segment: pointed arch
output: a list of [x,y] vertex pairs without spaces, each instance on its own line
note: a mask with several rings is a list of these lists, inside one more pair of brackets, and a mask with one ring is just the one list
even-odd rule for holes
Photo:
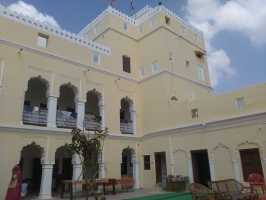
[[124,100],[127,102],[128,102],[129,106],[129,110],[130,112],[135,111],[135,108],[133,100],[132,100],[127,96],[123,98],[122,98],[120,102],[120,109],[121,107],[121,101]]
[[42,164],[45,163],[45,152],[44,148],[37,144],[36,143],[34,140],[32,143],[27,145],[23,147],[22,148],[20,152],[20,156],[21,154],[21,153],[24,147],[32,146],[36,147],[40,150],[41,156],[40,160]]
[[94,88],[94,89],[88,91],[87,93],[91,92],[97,96],[98,98],[98,106],[100,107],[104,105],[103,100],[103,95],[98,91]]
[[78,101],[79,99],[79,89],[74,85],[70,83],[72,82],[67,82],[69,83],[65,83],[61,85],[60,85],[58,94],[60,97],[60,89],[63,85],[64,86],[71,88],[74,93],[74,102]]
[[36,80],[36,79],[41,82],[45,84],[47,90],[46,91],[46,97],[50,96],[51,92],[51,87],[49,82],[40,75],[38,76],[30,77],[27,82],[26,84],[26,88],[24,89],[28,90],[28,84],[30,80]]

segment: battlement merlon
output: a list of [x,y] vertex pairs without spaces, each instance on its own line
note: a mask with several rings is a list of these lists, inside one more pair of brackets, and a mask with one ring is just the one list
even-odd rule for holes
[[109,6],[98,16],[89,24],[82,29],[78,34],[80,37],[93,27],[103,18],[108,14],[113,14],[117,16],[125,21],[135,25],[137,26],[141,24],[144,21],[148,19],[153,15],[159,12],[162,12],[169,17],[173,19],[179,23],[202,37],[204,36],[204,32],[200,30],[168,9],[165,7],[161,5],[156,6],[155,8],[151,8],[151,6],[147,5],[142,9],[134,15],[131,17],[121,12],[110,6]]
[[110,48],[101,44],[94,42],[74,33],[68,32],[70,31],[62,30],[61,28],[50,25],[45,22],[41,22],[40,20],[37,20],[21,13],[17,13],[15,10],[14,12],[0,5],[0,16],[1,16],[6,18],[31,27],[39,30],[45,33],[54,35],[70,41],[86,47],[88,48],[107,55],[110,55]]

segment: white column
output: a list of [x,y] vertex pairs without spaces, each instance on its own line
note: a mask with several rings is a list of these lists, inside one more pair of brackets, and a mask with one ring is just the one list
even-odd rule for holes
[[138,163],[136,155],[130,155],[132,156],[131,160],[133,167],[133,178],[135,179],[135,183],[134,188],[137,189],[139,188],[139,174]]
[[234,167],[235,179],[238,181],[240,181],[239,170],[238,164],[238,160],[236,159],[232,159],[232,160]]
[[101,122],[101,129],[104,130],[105,126],[105,109],[104,111],[105,107],[102,103],[99,103],[98,105],[100,113],[101,119],[102,117]]
[[85,101],[77,100],[76,102],[75,100],[76,106],[77,117],[76,122],[77,128],[81,129],[82,131],[83,127],[84,118],[85,110]]
[[105,178],[105,167],[104,169],[105,164],[103,160],[103,155],[101,149],[98,154],[98,162],[100,171],[99,172],[99,178]]
[[188,168],[189,178],[189,182],[192,183],[194,182],[193,173],[192,166],[192,162],[190,161],[188,161]]
[[[99,171],[100,169],[98,176],[99,174],[99,178],[105,178],[105,171],[104,166],[105,168],[105,162],[104,164],[103,157],[101,149],[98,154],[98,159]],[[100,185],[99,184],[97,193],[102,193],[103,187],[104,186]]]
[[23,114],[24,108],[25,94],[26,90],[24,88],[22,96],[22,107],[20,121],[21,126],[23,123]]
[[47,97],[47,106],[48,110],[47,119],[47,127],[57,127],[56,124],[56,116],[57,106],[57,102],[58,96],[50,95],[48,96]]
[[209,165],[211,178],[211,181],[215,181],[215,175],[214,168],[213,161],[209,161]]
[[54,162],[50,163],[42,163],[42,177],[40,191],[38,199],[52,199],[51,193],[52,183],[52,178],[53,168]]
[[[83,180],[83,177],[81,173],[82,173],[82,164],[78,163],[73,163],[72,161],[73,167],[73,173],[72,180],[76,180],[80,179],[78,180]],[[81,191],[82,191],[82,185],[76,185],[76,192]],[[73,190],[75,191],[74,187]]]
[[132,126],[133,130],[133,133],[135,136],[136,132],[136,111],[134,109],[130,109],[131,120],[133,121],[133,128]]

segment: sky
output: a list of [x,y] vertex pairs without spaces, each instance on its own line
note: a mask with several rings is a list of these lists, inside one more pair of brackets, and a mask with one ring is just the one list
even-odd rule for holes
[[[133,0],[134,14],[147,5],[154,7],[160,2],[166,7],[204,32],[204,36],[209,70],[214,94],[218,94],[245,87],[266,81],[266,0],[157,0]],[[0,5],[23,14],[66,30],[76,34],[80,31],[103,11],[110,4],[110,0],[25,0],[21,1],[15,0],[0,0]],[[125,14],[130,15],[130,0],[116,0],[112,6]]]

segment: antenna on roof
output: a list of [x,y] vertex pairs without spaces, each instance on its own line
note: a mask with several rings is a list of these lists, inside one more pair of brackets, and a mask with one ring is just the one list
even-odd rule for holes
[[131,0],[130,7],[130,13],[132,17],[133,15],[134,9],[133,4],[133,0]]

